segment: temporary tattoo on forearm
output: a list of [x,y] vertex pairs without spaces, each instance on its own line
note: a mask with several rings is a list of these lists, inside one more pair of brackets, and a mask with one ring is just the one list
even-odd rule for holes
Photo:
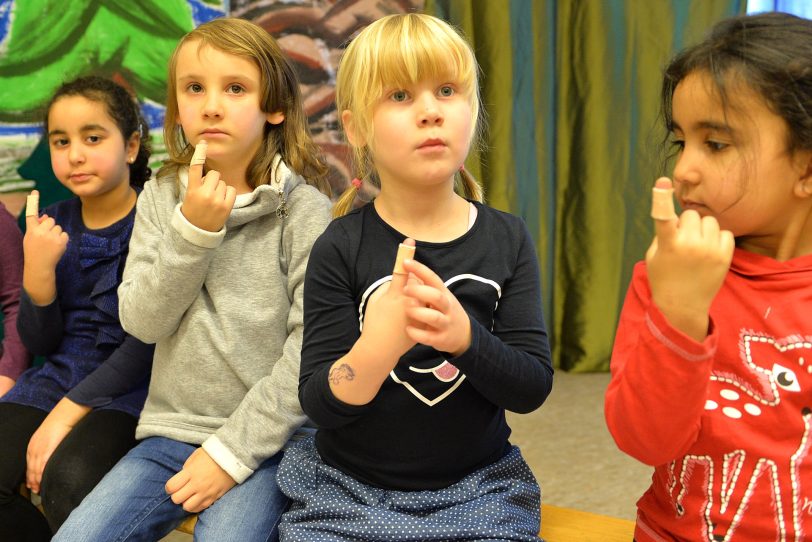
[[329,380],[331,384],[335,385],[339,384],[341,380],[346,380],[350,381],[354,379],[354,371],[348,364],[344,363],[339,366],[332,368],[329,373]]

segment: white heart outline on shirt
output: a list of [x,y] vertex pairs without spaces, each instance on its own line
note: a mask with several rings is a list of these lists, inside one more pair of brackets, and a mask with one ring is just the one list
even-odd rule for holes
[[[423,403],[429,406],[433,406],[445,399],[458,388],[461,383],[465,380],[466,375],[460,372],[462,376],[447,390],[433,400],[427,398],[410,384],[398,378],[393,368],[390,372],[390,376],[394,382],[402,385]],[[447,288],[452,284],[461,280],[468,279],[492,286],[496,290],[497,296],[493,311],[495,314],[501,294],[501,287],[494,281],[474,274],[464,273],[453,277],[445,281],[444,284]],[[382,285],[392,280],[392,274],[377,280],[370,285],[362,296],[359,306],[359,331],[363,330],[364,307],[370,295]],[[427,370],[418,370],[408,367],[416,372],[429,372],[434,369]],[[493,321],[491,321],[490,331],[493,331]],[[444,362],[448,360],[443,359]]]

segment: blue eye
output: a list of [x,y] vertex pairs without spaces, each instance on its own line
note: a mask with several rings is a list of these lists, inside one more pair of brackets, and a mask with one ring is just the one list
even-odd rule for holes
[[396,91],[391,94],[391,98],[393,101],[400,102],[404,101],[408,98],[408,94],[406,91],[402,90],[397,90],[399,91]]
[[196,83],[193,83],[189,85],[188,84],[187,89],[192,92],[197,93],[202,92],[203,88],[200,84]]
[[455,94],[455,91],[453,87],[449,85],[444,85],[439,89],[438,94],[443,97],[449,97]]

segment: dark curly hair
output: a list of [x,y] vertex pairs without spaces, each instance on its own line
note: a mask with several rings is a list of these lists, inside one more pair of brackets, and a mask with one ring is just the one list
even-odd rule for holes
[[743,15],[729,18],[717,23],[703,41],[679,53],[666,68],[661,93],[661,115],[668,130],[673,126],[672,99],[677,85],[690,74],[697,71],[707,73],[713,82],[723,105],[728,107],[730,92],[734,85],[743,83],[758,94],[772,112],[784,119],[788,127],[788,152],[812,149],[812,21],[784,13],[772,12],[753,15]]
[[125,88],[111,80],[100,76],[84,76],[63,84],[57,89],[45,109],[45,133],[48,134],[48,115],[54,103],[59,99],[66,96],[81,96],[91,101],[103,103],[109,115],[117,125],[125,141],[129,139],[133,133],[140,133],[140,143],[137,155],[133,163],[129,164],[130,172],[130,185],[138,187],[142,187],[152,174],[149,166],[150,148],[148,126],[144,120],[139,106],[136,100]]

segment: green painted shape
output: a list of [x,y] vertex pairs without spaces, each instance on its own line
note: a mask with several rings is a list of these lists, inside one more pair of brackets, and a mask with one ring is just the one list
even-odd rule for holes
[[92,0],[76,0],[60,3],[57,10],[52,0],[28,0],[15,3],[13,23],[6,50],[0,60],[0,122],[11,123],[41,121],[41,109],[61,82],[91,73],[106,76],[119,74],[130,83],[140,97],[163,103],[165,99],[165,83],[168,60],[179,39],[193,27],[191,10],[186,0],[131,0],[127,2]]

